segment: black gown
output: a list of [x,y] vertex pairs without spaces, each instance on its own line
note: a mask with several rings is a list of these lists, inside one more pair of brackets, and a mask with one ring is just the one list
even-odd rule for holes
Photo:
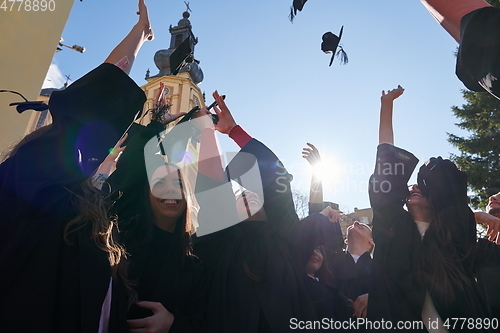
[[[90,238],[89,225],[69,235],[71,245],[63,240],[64,227],[78,214],[73,205],[74,193],[78,193],[78,183],[88,178],[91,169],[99,164],[118,140],[145,101],[144,93],[123,71],[111,64],[103,64],[62,91],[53,93],[48,105],[54,121],[50,129],[41,136],[20,147],[16,154],[0,164],[0,265],[0,332],[97,332],[102,304],[107,292],[111,274],[110,264],[106,253],[98,249]],[[115,296],[110,321],[110,331],[121,331],[126,323],[115,320],[120,307]],[[113,284],[113,293],[119,293],[121,288],[118,282]]]
[[[197,257],[185,253],[182,242],[186,238],[182,216],[178,221],[174,232],[168,232],[156,226],[153,222],[153,214],[149,208],[149,185],[144,156],[146,143],[164,130],[165,126],[153,120],[147,127],[135,123],[130,130],[130,139],[124,152],[120,158],[116,171],[106,180],[113,192],[111,197],[116,199],[114,210],[119,219],[121,240],[129,254],[128,276],[137,292],[139,301],[159,302],[174,315],[174,321],[169,331],[170,333],[183,332],[205,332],[205,322],[206,301],[208,289],[205,269]],[[127,319],[138,319],[154,315],[151,310],[133,305],[127,315]],[[164,159],[154,154],[148,161],[155,161],[159,166],[164,165]],[[166,151],[175,143],[165,144],[169,140],[164,140]]]
[[[294,207],[290,187],[291,177],[276,156],[264,145],[253,138],[240,151],[254,156],[259,166],[264,194],[263,203],[268,221],[244,221],[219,231],[197,238],[194,244],[194,251],[200,258],[207,269],[210,289],[208,301],[207,322],[210,332],[283,332],[292,331],[291,318],[313,321],[318,319],[310,292],[306,286],[311,282],[305,273],[305,266],[300,265],[302,253],[299,248],[298,220]],[[242,163],[238,155],[228,164],[229,178],[238,180],[239,171],[243,172],[251,164],[247,158]],[[203,220],[203,206],[212,203],[200,201],[200,223],[211,223]],[[308,260],[317,244],[306,250]],[[258,192],[249,185],[245,184],[248,190]],[[228,211],[233,208],[225,201]]]
[[[371,288],[373,288],[371,275],[372,267],[372,258],[369,252],[366,252],[360,256],[356,263],[351,254],[343,250],[345,244],[339,223],[333,224],[333,228],[328,229],[328,235],[325,235],[325,244],[329,244],[327,261],[325,264],[329,265],[334,276],[333,285],[347,298],[354,301],[361,295],[368,293]],[[324,204],[310,203],[310,214],[317,213],[324,208]]]
[[[185,332],[204,332],[207,286],[206,274],[204,268],[196,257],[192,256],[184,258],[184,262],[173,249],[178,245],[178,237],[173,233],[168,232],[154,226],[150,241],[133,244],[130,240],[126,245],[130,255],[130,278],[137,283],[136,290],[140,301],[160,302],[170,312],[174,315],[174,321],[168,333]],[[144,318],[152,315],[151,310],[133,306],[129,312],[128,319]]]
[[[312,255],[313,249],[319,245],[323,245],[323,266],[314,274],[320,279],[318,281],[308,276],[305,277],[305,285],[314,308],[318,320],[323,321],[321,327],[324,331],[331,329],[331,321],[348,322],[352,317],[353,312],[344,293],[336,283],[337,271],[332,271],[335,280],[327,281],[323,272],[326,266],[334,262],[337,256],[342,255],[343,238],[339,223],[333,223],[325,216],[319,213],[313,213],[299,222],[299,231],[297,239],[297,247],[300,251],[301,260],[299,266],[304,268]],[[345,333],[351,331],[351,327],[345,326],[337,330]]]
[[[374,214],[373,225],[373,237],[376,244],[373,262],[373,275],[375,288],[370,293],[368,307],[368,319],[372,321],[384,319],[391,321],[395,328],[397,320],[412,321],[422,321],[422,309],[426,294],[430,287],[425,283],[418,281],[414,273],[414,264],[423,242],[411,215],[403,208],[408,191],[407,183],[418,161],[417,157],[406,151],[388,144],[381,144],[378,148],[376,169],[370,180],[370,199]],[[469,279],[469,284],[460,289],[458,285],[452,285],[455,301],[448,303],[442,301],[433,293],[429,292],[436,309],[445,324],[448,318],[487,318],[489,314],[486,303],[478,289],[473,272],[479,269],[481,258],[486,256],[489,261],[500,258],[498,247],[478,248],[476,241],[476,224],[474,216],[468,205],[466,176],[449,161],[444,161],[434,167],[425,177],[427,183],[433,183],[433,198],[439,201],[433,204],[438,218],[449,226],[453,248],[448,248],[457,259],[454,264],[461,273]],[[450,327],[449,332],[461,331]],[[484,329],[476,331],[488,331]]]

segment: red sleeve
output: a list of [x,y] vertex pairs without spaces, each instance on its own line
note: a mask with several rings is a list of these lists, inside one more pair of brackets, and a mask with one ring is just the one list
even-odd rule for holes
[[229,137],[233,139],[238,145],[241,149],[242,148],[253,138],[239,125],[237,125],[231,129],[229,133]]

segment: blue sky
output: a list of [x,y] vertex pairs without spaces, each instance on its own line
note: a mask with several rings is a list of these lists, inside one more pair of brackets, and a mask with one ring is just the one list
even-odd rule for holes
[[[199,87],[207,93],[207,103],[212,103],[211,92],[216,89],[227,96],[226,101],[236,120],[253,136],[271,148],[294,176],[293,187],[308,193],[311,169],[300,153],[307,141],[318,147],[326,164],[327,175],[324,181],[325,200],[337,202],[345,213],[368,206],[367,181],[373,169],[378,138],[378,122],[381,90],[393,89],[400,83],[407,91],[395,102],[394,124],[396,145],[411,151],[423,162],[432,156],[448,157],[459,152],[447,142],[447,132],[462,135],[467,134],[453,124],[459,121],[451,113],[451,106],[465,103],[460,92],[463,86],[454,74],[456,43],[437,23],[418,0],[345,1],[323,0],[309,0],[292,24],[287,18],[292,0],[190,0],[192,30],[199,39],[195,54],[206,77]],[[70,75],[74,81],[102,62],[110,51],[128,32],[137,19],[137,2],[132,0],[75,1],[63,34],[66,45],[83,45],[87,51],[82,54],[66,49],[56,54],[53,61],[64,75]],[[155,41],[145,43],[130,74],[139,86],[145,84],[144,76],[147,69],[154,75],[158,73],[153,61],[154,52],[170,47],[169,25],[176,25],[186,7],[183,0],[147,0]],[[343,24],[344,30],[341,43],[349,56],[349,63],[343,67],[337,60],[328,68],[330,56],[320,50],[322,34],[330,30],[337,35]],[[234,151],[237,145],[221,137],[221,145],[224,151]]]

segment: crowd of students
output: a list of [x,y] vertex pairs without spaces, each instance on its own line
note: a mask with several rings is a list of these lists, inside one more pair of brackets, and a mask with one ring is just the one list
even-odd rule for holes
[[[174,125],[186,113],[169,114],[160,89],[151,121],[146,127],[132,122],[146,100],[143,92],[127,75],[143,42],[153,37],[144,0],[139,0],[139,22],[101,65],[62,91],[53,93],[49,103],[53,123],[28,135],[6,155],[0,166],[0,332],[275,332],[310,330],[370,331],[379,329],[382,322],[386,331],[412,330],[425,332],[496,331],[500,308],[497,283],[499,270],[500,194],[491,197],[487,213],[472,212],[468,206],[467,177],[449,160],[433,157],[418,169],[418,184],[407,184],[418,162],[413,154],[395,146],[392,127],[393,101],[404,93],[402,86],[382,93],[376,166],[368,184],[374,227],[355,221],[347,230],[345,240],[340,227],[341,212],[324,205],[321,179],[313,175],[310,197],[310,215],[301,221],[295,212],[291,189],[292,177],[277,157],[266,145],[254,138],[237,123],[219,92],[214,92],[214,115],[207,109],[199,110],[184,126]],[[231,137],[241,150],[224,169],[216,143],[215,132]],[[186,142],[200,146],[196,174],[177,160],[175,147],[186,147]],[[319,151],[310,143],[302,155],[311,165],[320,161]],[[490,240],[476,238],[476,222],[488,225]],[[258,181],[243,180],[253,167],[258,171]],[[208,226],[209,232],[197,232],[197,226]],[[467,320],[456,325],[456,318]],[[235,193],[232,184],[239,184]]]

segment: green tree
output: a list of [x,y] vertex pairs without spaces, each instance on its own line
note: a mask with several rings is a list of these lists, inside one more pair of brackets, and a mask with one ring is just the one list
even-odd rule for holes
[[467,103],[460,108],[455,105],[452,109],[455,115],[462,121],[455,125],[472,133],[469,137],[461,137],[448,133],[448,141],[455,146],[461,151],[461,155],[452,155],[452,158],[459,167],[468,174],[468,180],[470,188],[475,194],[472,198],[472,205],[477,208],[484,208],[490,195],[500,192],[500,101],[494,97],[487,93],[479,93],[463,90],[463,96]]
[[[462,90],[463,96],[467,103],[460,107],[454,106],[452,109],[456,117],[462,121],[455,125],[471,133],[469,137],[461,137],[448,133],[448,141],[455,146],[461,151],[461,155],[452,155],[451,157],[460,168],[468,174],[468,180],[470,189],[474,194],[471,199],[471,204],[476,208],[486,208],[488,197],[493,194],[500,192],[500,101],[486,92],[473,92],[466,90]],[[487,0],[492,6],[500,7],[500,0]]]

